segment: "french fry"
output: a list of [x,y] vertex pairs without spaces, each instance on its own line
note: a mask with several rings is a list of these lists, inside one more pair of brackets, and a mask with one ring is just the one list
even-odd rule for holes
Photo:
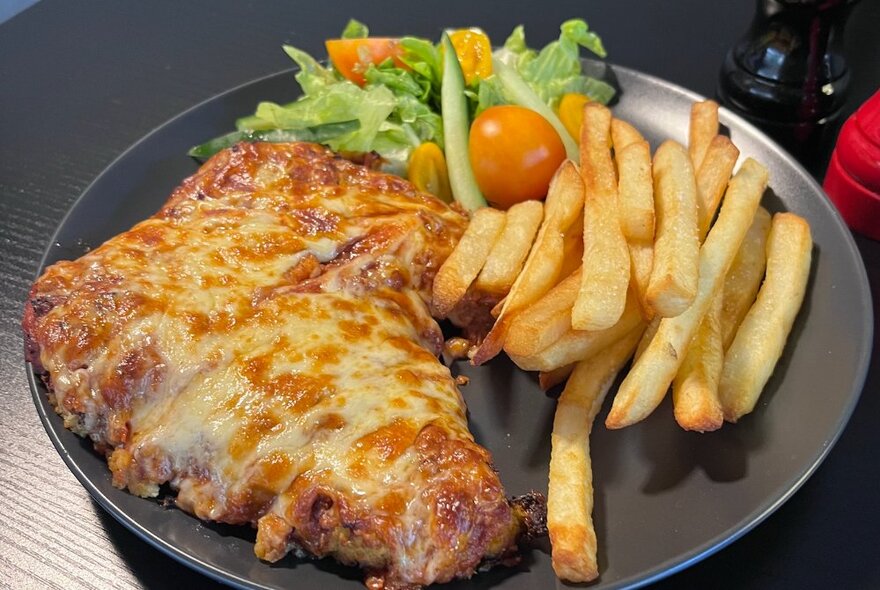
[[653,261],[653,247],[655,223],[654,203],[650,148],[639,132],[627,122],[614,118],[611,124],[611,130],[618,173],[618,187],[620,206],[621,227],[628,244],[632,284],[636,289],[643,316],[647,320],[653,317],[653,311],[647,303],[647,292]]
[[556,385],[567,380],[574,368],[576,364],[571,364],[549,371],[545,371],[539,372],[538,379],[540,388],[545,392]]
[[700,251],[699,288],[692,304],[685,312],[675,318],[664,318],[660,321],[658,331],[643,353],[633,365],[617,393],[606,421],[606,427],[614,429],[629,426],[647,417],[661,402],[680,367],[689,345],[713,298],[723,287],[724,278],[749,228],[768,180],[767,170],[749,157],[730,183],[718,217]]
[[531,200],[516,204],[507,211],[505,226],[488,255],[482,270],[476,280],[475,287],[482,292],[497,295],[503,295],[507,293],[518,275],[530,250],[543,217],[543,203]]
[[638,360],[647,348],[659,329],[660,322],[662,318],[658,317],[654,317],[647,325],[642,337],[638,345],[634,355],[634,360]]
[[637,129],[627,122],[621,119],[613,118],[611,122],[611,133],[613,146],[616,153],[618,153],[633,143],[644,141],[644,137]]
[[721,327],[723,346],[725,351],[729,348],[739,326],[755,299],[765,272],[766,262],[766,243],[771,224],[771,215],[762,207],[758,207],[754,219],[725,278],[721,316]]
[[652,241],[654,237],[655,217],[650,146],[647,141],[638,141],[619,150],[615,147],[615,155],[619,179],[618,184],[620,218],[621,228],[625,237],[629,241],[639,240]]
[[680,144],[670,140],[663,143],[656,151],[653,164],[656,214],[656,234],[651,276],[646,296],[649,307],[662,317],[675,317],[685,311],[691,304],[697,291],[698,281],[699,241],[697,227],[697,192],[693,170],[687,152]]
[[556,284],[563,265],[564,234],[577,220],[583,209],[584,185],[576,166],[570,161],[564,161],[551,181],[544,207],[544,218],[533,246],[520,273],[504,301],[503,306],[492,329],[481,344],[471,361],[475,365],[480,365],[497,355],[503,346],[511,316],[542,296]]
[[579,290],[581,282],[581,270],[579,269],[554,287],[542,297],[515,315],[511,320],[504,344],[504,350],[510,354],[521,356],[533,355],[554,343],[571,328],[571,309]]
[[578,221],[583,205],[583,182],[576,164],[569,159],[562,163],[552,179],[544,205],[544,218],[555,232],[563,234]]
[[547,523],[552,551],[552,563],[554,570],[559,577],[572,582],[588,582],[598,577],[597,542],[592,520],[593,500],[592,469],[589,451],[589,437],[594,420],[615,377],[630,356],[639,338],[639,330],[633,330],[623,338],[590,359],[578,363],[558,401],[551,437],[551,452],[547,507]]
[[490,313],[492,317],[497,319],[501,312],[506,301],[506,297],[504,297],[491,309]]
[[631,241],[628,245],[630,257],[631,275],[631,279],[632,285],[635,289],[644,320],[650,321],[654,317],[654,312],[648,303],[647,298],[647,291],[653,264],[653,255],[654,249],[653,242]]
[[710,99],[705,101],[695,102],[692,106],[690,119],[688,151],[692,161],[693,169],[699,170],[711,141],[718,133],[719,126],[718,113],[718,104]]
[[766,276],[755,301],[739,328],[733,341],[725,356],[719,389],[725,419],[733,423],[752,411],[763,388],[773,372],[782,352],[796,316],[804,299],[811,263],[812,241],[809,224],[803,218],[791,213],[782,213],[774,215],[767,242],[767,255]]
[[601,104],[590,102],[584,108],[584,120],[581,130],[580,154],[582,175],[585,189],[584,210],[584,250],[581,288],[572,310],[572,328],[580,330],[599,330],[611,327],[619,320],[625,306],[630,275],[628,250],[621,227],[618,200],[616,175],[609,148],[611,117],[610,111]]
[[583,215],[577,217],[577,221],[566,231],[563,237],[563,261],[561,270],[559,276],[559,281],[571,275],[572,273],[581,268],[583,255]]
[[502,231],[505,224],[505,213],[488,207],[475,211],[467,228],[455,248],[438,271],[433,284],[433,296],[434,314],[438,317],[446,317],[464,295],[482,268],[497,238]]
[[520,356],[507,351],[510,358],[516,365],[525,370],[550,371],[575,362],[589,358],[604,348],[617,341],[630,331],[643,324],[638,304],[634,295],[630,295],[627,300],[627,305],[618,323],[608,329],[596,331],[583,331],[570,329],[554,343],[533,355]]
[[718,385],[722,369],[724,354],[721,340],[720,317],[723,293],[719,291],[713,298],[693,340],[690,344],[681,367],[675,377],[673,387],[674,416],[679,425],[686,430],[704,432],[717,430],[723,423],[723,416],[718,394]]
[[698,217],[699,233],[701,241],[705,238],[718,207],[740,152],[728,137],[718,135],[712,139],[701,165],[696,173],[696,178],[698,198]]

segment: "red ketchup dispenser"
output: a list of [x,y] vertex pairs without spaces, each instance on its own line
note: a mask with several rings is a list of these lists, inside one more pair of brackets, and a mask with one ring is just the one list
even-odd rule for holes
[[851,229],[875,240],[880,240],[880,91],[878,91],[855,112],[843,125],[826,174],[823,187]]

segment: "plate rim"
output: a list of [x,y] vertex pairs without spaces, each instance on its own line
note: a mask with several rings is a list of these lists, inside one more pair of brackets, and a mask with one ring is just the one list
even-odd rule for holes
[[[817,194],[827,197],[819,200],[820,206],[831,218],[843,240],[847,253],[856,261],[858,297],[861,308],[866,311],[863,336],[859,344],[862,354],[857,361],[852,390],[831,435],[805,467],[781,487],[784,492],[761,503],[743,519],[700,545],[639,573],[609,583],[605,587],[611,589],[644,587],[682,571],[718,552],[744,536],[764,521],[795,494],[825,460],[845,429],[862,394],[869,369],[873,346],[874,316],[870,287],[864,262],[852,234],[816,179],[789,153],[774,140],[747,120],[721,105],[718,117],[722,124],[734,123],[736,128],[772,151]],[[209,564],[152,532],[132,517],[102,492],[82,470],[67,449],[60,436],[76,435],[63,428],[57,429],[52,419],[59,419],[49,406],[30,362],[25,362],[26,378],[41,422],[56,450],[72,473],[95,501],[118,522],[159,551],[201,574],[219,582],[251,590],[261,590],[267,587],[224,569]],[[42,274],[59,235],[76,209],[97,184],[123,159],[161,131],[192,112],[252,85],[295,73],[299,68],[292,67],[254,78],[216,93],[172,116],[139,138],[109,162],[68,207],[50,238],[33,276],[32,283]],[[705,96],[662,78],[607,61],[606,65],[614,72],[621,72],[695,101],[706,100]]]

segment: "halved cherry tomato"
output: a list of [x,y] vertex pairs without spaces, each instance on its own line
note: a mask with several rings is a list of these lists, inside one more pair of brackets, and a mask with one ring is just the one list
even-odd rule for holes
[[446,202],[452,202],[452,196],[445,157],[443,152],[437,144],[432,142],[425,142],[415,149],[408,164],[407,177],[420,191],[432,194]]
[[488,36],[480,29],[460,29],[453,32],[449,36],[456,53],[464,75],[466,84],[471,85],[476,79],[484,79],[492,75],[492,49]]
[[393,59],[395,64],[401,67],[406,66],[399,58],[402,53],[398,38],[385,38],[369,37],[354,39],[333,39],[324,41],[330,60],[338,71],[347,79],[361,86],[365,84],[364,73],[371,64],[379,64],[389,58]]
[[578,143],[580,142],[580,131],[583,121],[583,109],[585,104],[590,101],[589,97],[579,93],[565,93],[559,104],[558,111],[558,115],[561,121],[567,130]]
[[521,201],[545,197],[552,177],[566,156],[565,148],[558,134],[551,124],[539,114],[524,107],[507,105],[491,107],[482,112],[472,123],[469,138],[469,157],[478,184],[485,197],[496,206],[505,209]]

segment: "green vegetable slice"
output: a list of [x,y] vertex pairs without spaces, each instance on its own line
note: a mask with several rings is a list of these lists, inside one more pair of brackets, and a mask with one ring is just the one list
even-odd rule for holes
[[565,147],[567,157],[573,161],[578,163],[579,153],[577,144],[554,112],[535,92],[516,71],[513,67],[507,65],[497,57],[493,57],[493,70],[501,83],[505,96],[517,105],[531,109],[545,118],[556,130]]
[[286,142],[304,141],[309,142],[322,143],[336,137],[356,131],[360,125],[357,120],[332,123],[296,129],[245,130],[233,132],[217,137],[190,149],[187,154],[196,159],[203,162],[218,152],[243,141]]
[[443,57],[443,73],[441,91],[441,105],[446,157],[450,183],[454,199],[471,211],[488,205],[480,190],[471,167],[468,151],[469,119],[468,101],[465,95],[465,86],[464,77],[454,49],[448,36],[445,32],[442,37]]
[[339,38],[346,39],[365,38],[369,36],[369,28],[363,23],[353,18],[349,20]]
[[600,57],[605,57],[606,53],[600,38],[594,32],[590,31],[586,22],[582,19],[571,19],[561,25],[559,39],[550,43],[539,51],[529,48],[526,42],[524,29],[522,25],[516,27],[506,41],[503,47],[496,52],[496,56],[516,70],[542,100],[552,107],[556,107],[564,93],[574,92],[588,95],[591,100],[606,104],[613,98],[616,89],[602,80],[584,73],[579,48],[585,48]]

